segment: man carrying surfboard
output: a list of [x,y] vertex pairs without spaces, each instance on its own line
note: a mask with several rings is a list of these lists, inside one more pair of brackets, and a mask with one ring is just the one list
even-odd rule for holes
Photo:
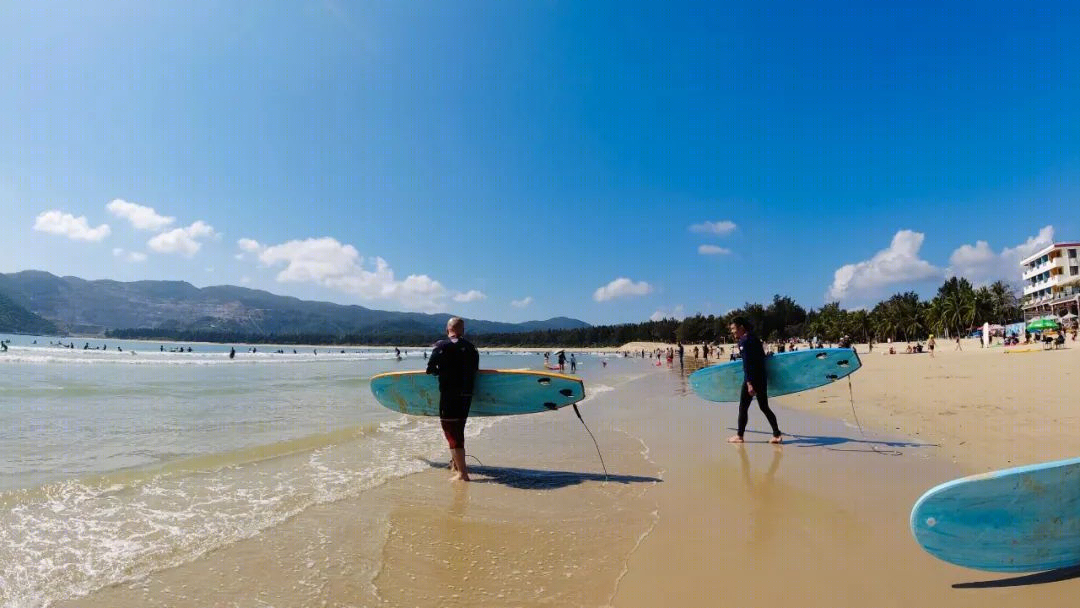
[[749,321],[743,317],[735,317],[728,328],[737,340],[743,364],[744,377],[740,398],[737,434],[729,438],[729,442],[740,443],[744,441],[743,437],[748,420],[749,406],[752,398],[756,397],[760,408],[771,426],[773,434],[770,443],[778,444],[782,442],[782,434],[779,429],[776,417],[769,407],[767,395],[767,380],[765,354],[761,341],[752,333]]
[[464,338],[464,321],[458,317],[452,317],[447,322],[447,338],[436,343],[429,358],[426,373],[435,375],[439,378],[440,401],[439,409],[441,424],[451,452],[451,468],[455,473],[451,480],[470,481],[465,460],[464,430],[472,399],[473,388],[479,362],[479,355],[474,345]]

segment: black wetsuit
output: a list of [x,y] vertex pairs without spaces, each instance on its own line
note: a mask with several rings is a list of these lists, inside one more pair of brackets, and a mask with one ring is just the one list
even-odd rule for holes
[[440,416],[444,432],[452,449],[464,447],[464,428],[471,404],[475,378],[479,362],[479,356],[475,347],[462,337],[455,340],[445,339],[436,343],[428,360],[426,373],[438,376],[440,391]]
[[765,354],[761,341],[751,333],[747,333],[739,340],[740,352],[743,364],[744,376],[741,390],[738,421],[738,437],[743,436],[748,420],[748,410],[752,398],[747,387],[747,381],[752,385],[760,408],[772,428],[773,436],[777,438],[781,436],[776,417],[769,407],[767,393],[767,377],[765,365]]

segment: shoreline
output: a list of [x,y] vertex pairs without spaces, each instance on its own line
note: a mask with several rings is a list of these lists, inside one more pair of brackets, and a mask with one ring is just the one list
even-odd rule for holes
[[[1008,410],[1025,392],[1011,387],[1050,363],[1065,372],[1080,360],[1080,348],[1004,358],[1002,348],[908,357],[859,352],[864,364],[851,383],[861,432],[853,419],[846,381],[774,400],[786,444],[769,446],[761,413],[752,407],[746,445],[726,444],[737,411],[735,405],[704,402],[690,392],[687,377],[693,366],[658,367],[633,357],[612,366],[624,373],[610,391],[588,384],[592,399],[580,408],[613,476],[605,479],[592,444],[578,420],[565,411],[506,419],[468,441],[476,483],[450,484],[443,455],[426,461],[427,468],[346,498],[307,509],[279,525],[187,563],[56,605],[90,607],[241,605],[294,605],[545,606],[767,605],[984,606],[1069,606],[1080,589],[1080,579],[1035,586],[1009,585],[982,590],[956,589],[955,584],[1003,579],[1004,575],[968,570],[940,562],[922,551],[909,535],[907,518],[914,501],[933,485],[976,471],[1045,459],[1080,447],[1069,434],[1073,391],[1080,375],[1068,374],[1059,396]],[[1040,418],[1055,422],[1058,434],[1048,441],[1041,433]],[[1016,431],[1011,441],[1000,441],[1002,428]]]

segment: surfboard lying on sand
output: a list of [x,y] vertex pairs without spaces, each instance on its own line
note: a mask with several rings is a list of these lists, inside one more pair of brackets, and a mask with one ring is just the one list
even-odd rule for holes
[[939,559],[968,568],[1004,572],[1036,572],[1080,565],[1080,458],[1076,458],[997,471],[958,479],[940,485],[928,491],[916,502],[911,513],[910,524],[913,535],[922,548]]
[[[861,367],[861,362],[857,354],[852,349],[835,348],[831,349],[815,349],[776,354],[765,358],[768,383],[768,396],[772,397],[796,393],[828,384],[851,374]],[[696,394],[706,400],[720,402],[739,402],[743,380],[742,361],[733,361],[700,369],[689,376],[689,384]]]
[[[584,383],[578,378],[549,372],[510,370],[480,370],[476,377],[470,416],[496,416],[526,414],[558,409],[579,402],[585,398]],[[389,409],[412,415],[439,416],[439,397],[438,378],[420,371],[381,373],[371,378],[371,390],[378,402]]]

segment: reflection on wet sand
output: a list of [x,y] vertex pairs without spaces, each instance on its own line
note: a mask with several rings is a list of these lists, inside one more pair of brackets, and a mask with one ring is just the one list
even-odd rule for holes
[[774,480],[782,458],[783,450],[781,446],[773,446],[769,467],[765,474],[756,480],[752,474],[751,465],[746,448],[740,444],[735,444],[739,454],[742,475],[746,491],[751,503],[751,551],[755,553],[771,550],[764,546],[771,540],[780,521],[779,513],[782,503],[779,499]]

